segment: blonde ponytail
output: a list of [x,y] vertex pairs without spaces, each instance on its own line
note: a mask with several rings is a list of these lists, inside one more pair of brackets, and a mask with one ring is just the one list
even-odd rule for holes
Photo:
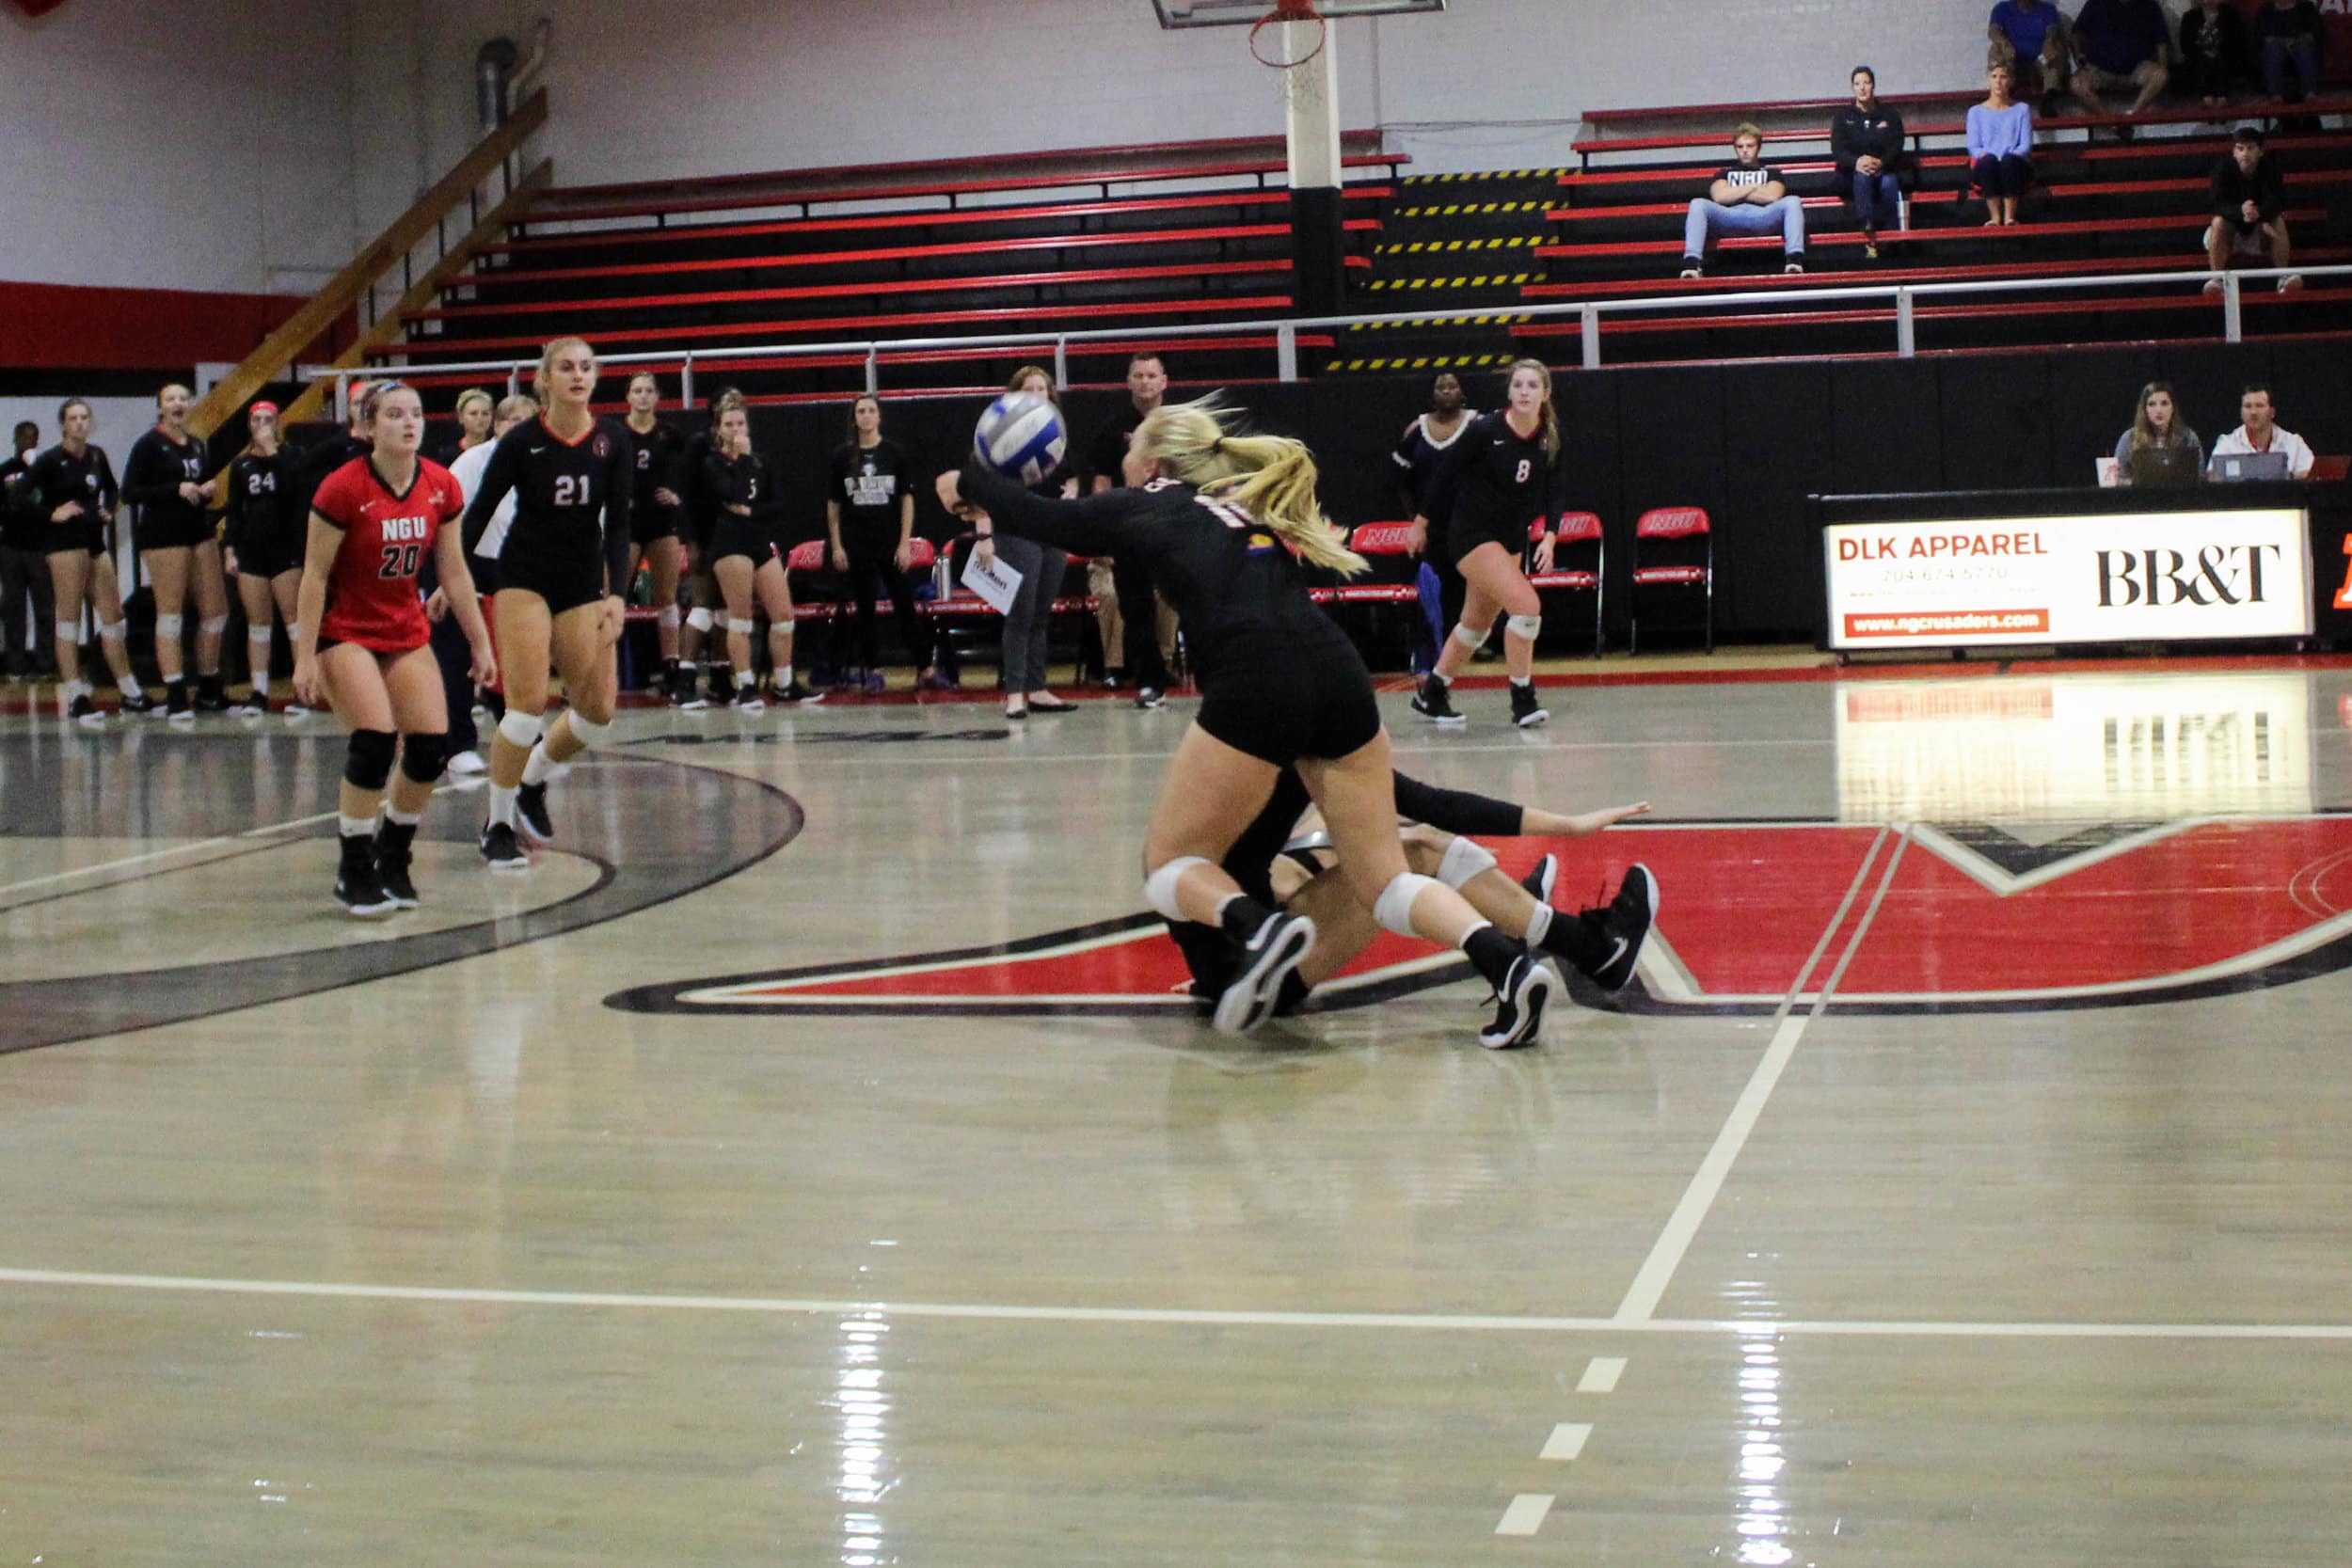
[[1350,577],[1367,570],[1367,562],[1345,546],[1339,531],[1323,514],[1315,496],[1319,473],[1306,445],[1289,437],[1227,434],[1228,412],[1212,395],[1193,403],[1162,406],[1149,414],[1133,439],[1138,456],[1159,463],[1172,477],[1241,510],[1279,539],[1303,562]]

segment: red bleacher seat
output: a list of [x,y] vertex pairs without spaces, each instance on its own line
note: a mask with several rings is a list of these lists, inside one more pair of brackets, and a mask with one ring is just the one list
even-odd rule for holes
[[[1713,652],[1712,604],[1712,543],[1710,516],[1702,508],[1652,508],[1637,519],[1631,585],[1635,591],[1629,626],[1629,652],[1638,653],[1640,589],[1646,586],[1699,586],[1705,590],[1704,630],[1706,651]],[[1645,566],[1641,563],[1643,543],[1670,544],[1695,539],[1704,541],[1703,558],[1699,563],[1662,563]]]
[[2314,454],[2313,465],[2309,477],[2312,482],[2328,483],[2344,482],[2352,473],[2352,456]]
[[1415,553],[1412,537],[1413,526],[1410,522],[1387,521],[1363,524],[1356,529],[1350,539],[1350,547],[1358,554],[1367,556],[1402,556]]
[[[1593,594],[1593,651],[1597,658],[1605,649],[1603,612],[1605,553],[1603,523],[1597,515],[1587,512],[1563,514],[1556,531],[1553,570],[1529,574],[1529,583],[1538,591],[1586,592]],[[1569,546],[1591,546],[1590,569],[1563,565],[1560,552]],[[1546,533],[1543,518],[1532,522],[1529,536],[1531,545]]]

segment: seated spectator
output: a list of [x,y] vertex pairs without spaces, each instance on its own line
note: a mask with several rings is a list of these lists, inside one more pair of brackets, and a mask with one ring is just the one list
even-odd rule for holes
[[2050,0],[1999,0],[1991,12],[1989,66],[1996,64],[2010,68],[2013,85],[2026,101],[2042,103],[2046,112],[2049,96],[2064,90],[2070,84],[2073,52],[2065,17]]
[[1901,197],[1898,172],[1909,164],[1905,128],[1899,111],[1876,98],[1874,71],[1862,65],[1851,73],[1853,103],[1839,111],[1832,124],[1832,149],[1842,186],[1851,201],[1866,239],[1866,257],[1879,259],[1878,234],[1882,218],[1899,215]]
[[2236,82],[2250,74],[2247,26],[2236,7],[2222,0],[2202,0],[2187,8],[2182,19],[2178,48],[2185,76],[2206,106],[2217,107],[2226,103]]
[[2213,447],[2212,458],[2279,451],[2286,454],[2289,475],[2297,480],[2309,478],[2315,457],[2304,439],[2277,426],[2275,405],[2270,387],[2258,382],[2245,388],[2241,404],[2242,425],[2220,437]]
[[1754,123],[1744,123],[1736,128],[1733,144],[1736,159],[1711,184],[1709,198],[1693,199],[1689,206],[1681,277],[1701,277],[1704,260],[1720,232],[1749,235],[1780,231],[1784,243],[1785,274],[1803,274],[1806,239],[1802,201],[1788,194],[1780,171],[1760,162],[1762,133]]
[[[2208,295],[2223,293],[2222,277],[2234,258],[2267,259],[2274,267],[2284,269],[2292,265],[2292,247],[2285,217],[2286,193],[2283,176],[2276,161],[2266,154],[2263,131],[2248,124],[2235,132],[2231,153],[2217,163],[2211,176],[2212,219],[2205,237],[2208,259],[2215,275],[2204,286]],[[2280,293],[2300,291],[2304,280],[2291,274],[2279,280]]]
[[2034,172],[2030,155],[2033,148],[2032,111],[2025,104],[2012,100],[2010,68],[1996,63],[1988,70],[1988,99],[1966,113],[1966,137],[1974,182],[1986,199],[1990,214],[1985,226],[2015,226],[2018,198],[2031,187]]
[[2073,37],[2079,62],[2074,76],[2074,94],[2089,114],[2101,117],[2110,112],[2098,95],[2101,90],[2137,87],[2137,96],[2127,113],[2136,115],[2147,109],[2165,90],[2170,79],[2171,26],[2159,0],[2086,0],[2074,24]]
[[[2322,17],[2314,0],[2273,0],[2253,15],[2252,28],[2265,88],[2272,99],[2297,102],[2319,91],[2323,30]],[[2292,93],[2288,89],[2286,77],[2291,67],[2296,79]]]
[[2134,422],[2119,438],[2114,452],[2118,469],[2117,484],[2128,486],[2134,483],[2134,457],[2142,451],[2174,450],[2193,454],[2192,473],[2202,473],[2205,456],[2202,439],[2179,418],[2175,395],[2169,383],[2159,381],[2149,384],[2142,391]]

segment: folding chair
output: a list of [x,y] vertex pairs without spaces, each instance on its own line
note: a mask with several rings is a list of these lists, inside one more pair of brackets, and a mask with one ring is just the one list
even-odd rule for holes
[[[1629,653],[1638,653],[1641,588],[1665,586],[1695,586],[1703,589],[1705,650],[1713,653],[1712,601],[1713,555],[1710,518],[1702,508],[1659,508],[1644,513],[1637,521],[1630,582]],[[1642,564],[1646,546],[1665,546],[1670,554],[1687,555],[1690,540],[1699,540],[1701,559],[1696,562]]]
[[[1593,595],[1593,653],[1597,658],[1604,650],[1603,602],[1604,538],[1601,519],[1594,513],[1565,513],[1560,519],[1556,535],[1553,571],[1529,574],[1529,582],[1541,594],[1546,591],[1588,592]],[[1562,553],[1570,546],[1591,546],[1590,570],[1563,565]],[[1529,539],[1531,546],[1546,531],[1541,518],[1531,525]]]

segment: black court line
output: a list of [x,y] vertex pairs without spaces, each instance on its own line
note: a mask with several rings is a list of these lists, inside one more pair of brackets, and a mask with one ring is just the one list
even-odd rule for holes
[[[548,906],[442,930],[348,946],[333,945],[223,962],[206,961],[157,970],[0,983],[0,1055],[197,1020],[342,989],[561,936],[674,901],[765,861],[797,837],[806,818],[796,800],[770,784],[719,770],[642,759],[617,757],[577,768],[553,800],[565,847],[600,867],[594,886]],[[453,822],[446,807],[434,840],[472,844],[471,812]],[[655,794],[627,787],[639,768],[661,768],[676,785]],[[325,863],[317,886],[321,929],[338,928],[344,918],[326,898]],[[583,840],[618,849],[618,862],[581,851]],[[217,918],[228,911],[192,911],[191,918]],[[319,737],[341,752],[342,736]]]

